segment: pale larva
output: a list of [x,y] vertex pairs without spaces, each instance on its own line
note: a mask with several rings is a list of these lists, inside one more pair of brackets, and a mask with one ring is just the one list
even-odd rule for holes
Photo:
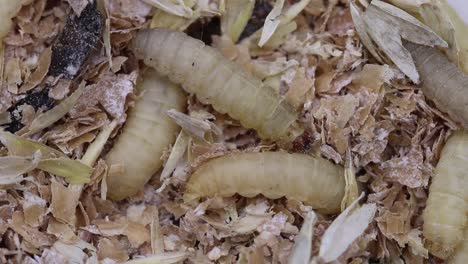
[[182,86],[187,92],[195,94],[201,102],[212,105],[219,112],[228,114],[233,118],[239,120],[244,127],[255,129],[262,138],[273,139],[278,139],[285,136],[290,131],[290,127],[294,124],[297,117],[296,111],[277,93],[270,87],[263,85],[261,81],[245,72],[237,65],[222,56],[218,51],[198,40],[190,37],[183,33],[159,28],[141,30],[132,45],[133,50],[138,58],[144,60],[145,64],[153,67],[160,73],[168,76],[170,80]]
[[456,249],[455,253],[451,257],[448,263],[451,264],[464,264],[468,263],[468,228],[465,228],[464,235],[464,240]]
[[465,74],[441,52],[435,48],[415,44],[408,42],[404,45],[411,53],[421,78],[422,84],[421,88],[426,96],[433,101],[439,109],[449,114],[451,118],[460,123],[468,130],[468,107],[466,107],[468,103],[468,75]]
[[423,230],[424,235],[428,242],[428,246],[432,254],[445,259],[455,248],[463,238],[463,233],[467,222],[468,204],[468,173],[468,132],[455,132],[448,140],[442,152],[441,157],[437,165],[430,189],[426,207],[423,214],[424,223]]
[[291,198],[303,201],[322,213],[338,213],[344,193],[345,184],[343,167],[334,164],[322,158],[316,158],[303,154],[291,154],[280,152],[264,152],[262,153],[234,153],[211,160],[201,165],[189,179],[184,197],[187,202],[197,200],[201,197],[211,197],[215,196],[228,197],[237,193],[242,196],[251,197],[261,194],[272,199],[283,197]]
[[122,165],[123,171],[119,174],[109,174],[107,181],[109,197],[114,200],[120,200],[138,192],[157,170],[161,167],[162,163],[161,157],[165,149],[174,142],[176,136],[179,130],[179,126],[166,115],[166,111],[173,109],[183,111],[185,104],[185,96],[181,89],[165,78],[160,76],[153,70],[149,70],[142,76],[142,81],[138,86],[143,95],[137,102],[134,108],[129,111],[128,118],[121,134],[108,154],[106,158],[108,165]]

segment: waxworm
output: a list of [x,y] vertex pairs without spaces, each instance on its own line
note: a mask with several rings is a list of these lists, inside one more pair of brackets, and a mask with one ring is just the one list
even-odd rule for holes
[[203,103],[212,105],[214,109],[221,113],[227,113],[233,118],[239,120],[244,127],[255,129],[263,139],[279,139],[284,137],[291,131],[291,127],[296,121],[297,113],[292,106],[270,87],[265,85],[258,79],[244,71],[236,64],[221,55],[218,51],[198,40],[190,37],[184,33],[161,28],[155,29],[144,29],[139,31],[132,45],[133,50],[138,59],[143,59],[146,65],[153,67],[161,74],[169,77],[174,83],[179,84],[188,92],[196,95],[199,100]]
[[283,197],[296,199],[304,202],[320,212],[325,213],[340,213],[340,205],[344,194],[345,184],[343,167],[334,164],[327,160],[303,154],[291,154],[280,152],[264,152],[262,153],[235,153],[213,159],[201,165],[191,176],[187,184],[184,199],[188,202],[196,200],[202,197],[211,197],[215,196],[228,197],[237,194],[247,197],[253,197],[260,194],[272,199]]
[[162,165],[161,157],[165,149],[174,142],[180,128],[165,112],[171,109],[175,109],[179,111],[183,111],[185,104],[185,96],[182,90],[177,86],[165,78],[160,76],[153,70],[149,70],[143,75],[141,83],[138,85],[141,95],[134,108],[129,111],[127,120],[122,132],[119,136],[113,147],[107,155],[106,160],[109,166],[118,165],[123,169],[120,173],[110,173],[107,179],[109,197],[114,200],[121,200],[138,192],[151,177]]

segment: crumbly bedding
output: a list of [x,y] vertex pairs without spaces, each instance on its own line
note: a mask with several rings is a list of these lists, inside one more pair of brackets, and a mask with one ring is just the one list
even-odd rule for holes
[[[447,245],[423,234],[429,192],[444,145],[454,132],[468,125],[466,86],[467,45],[466,25],[434,1],[386,1],[308,0],[0,0],[0,81],[0,142],[0,263],[267,263],[464,263],[467,245],[462,241],[467,218],[466,175],[452,177],[448,185],[461,190],[448,204],[454,203],[457,211],[445,210],[441,219],[456,219],[456,241]],[[225,67],[235,77],[226,77],[231,84],[248,79],[248,86],[230,85],[219,94],[206,69],[182,71],[183,59],[193,55],[189,48],[201,47],[203,43],[184,45],[184,38],[200,39],[206,46],[197,63],[210,59],[218,67]],[[163,52],[150,63],[152,49],[158,48],[157,37],[146,43],[147,54],[137,54],[137,35],[149,28],[148,32],[171,32],[163,42],[174,57]],[[283,114],[295,123],[285,130],[284,123],[265,120]],[[419,45],[432,46],[425,51],[429,59],[413,59]],[[334,203],[333,211],[320,210],[320,203]],[[188,34],[175,41],[176,35],[176,30]],[[206,97],[202,90],[213,92],[217,97]],[[253,97],[258,104],[245,110]],[[282,136],[264,136],[281,130]],[[468,166],[463,161],[450,166]]]

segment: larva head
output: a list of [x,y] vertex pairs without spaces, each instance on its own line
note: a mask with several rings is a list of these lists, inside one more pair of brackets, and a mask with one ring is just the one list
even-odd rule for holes
[[135,37],[132,41],[129,46],[138,60],[144,60],[146,65],[153,66],[154,60],[158,58],[158,53],[160,50],[163,43],[166,39],[170,31],[160,28],[154,29],[143,29],[138,32]]
[[454,252],[454,248],[447,248],[442,245],[442,244],[426,239],[425,242],[424,246],[428,249],[431,254],[441,259],[445,259],[444,260],[450,257]]
[[149,35],[150,30],[148,29],[143,29],[139,31],[138,32],[129,45],[130,48],[133,52],[136,57],[136,58],[140,60],[144,58],[145,51],[148,49],[145,47],[147,43],[147,39]]

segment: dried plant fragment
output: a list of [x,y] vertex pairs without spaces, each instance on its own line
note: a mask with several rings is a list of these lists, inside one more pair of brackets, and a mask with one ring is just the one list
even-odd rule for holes
[[34,228],[26,224],[24,217],[22,212],[15,211],[7,226],[16,232],[26,241],[34,248],[39,249],[48,246],[52,245],[52,237],[42,232],[37,228]]
[[23,138],[4,131],[0,131],[0,140],[2,143],[8,150],[11,155],[24,156],[29,156],[33,155],[37,150],[41,151],[43,158],[47,158],[66,157],[66,155],[59,151],[42,144],[38,142],[28,140]]
[[50,110],[46,112],[41,114],[34,119],[31,124],[27,129],[27,135],[31,135],[42,130],[43,129],[48,127],[56,122],[66,115],[75,105],[83,92],[84,86],[84,82],[75,92],[65,99],[59,104]]
[[85,250],[94,256],[96,250],[93,246],[83,241],[78,240],[71,243],[67,243],[63,241],[57,241],[52,245],[51,251],[58,254],[64,258],[64,263],[79,263],[85,260],[92,262],[92,258],[87,255],[84,251]]
[[22,82],[21,73],[20,62],[18,58],[14,58],[16,59],[12,59],[8,60],[5,66],[5,79],[7,86],[7,88],[10,93],[17,94],[19,93],[18,87],[20,86]]
[[38,227],[42,224],[45,217],[47,213],[47,203],[45,200],[38,196],[29,192],[25,192],[24,196],[24,200],[22,202],[24,217],[25,222],[32,227]]
[[139,258],[135,258],[124,263],[127,264],[156,264],[154,263],[161,264],[168,264],[179,263],[185,260],[188,256],[188,254],[184,252],[169,252],[165,253],[161,253],[150,256]]
[[0,157],[0,185],[7,185],[17,183],[23,180],[22,175],[36,168],[41,158],[40,151],[37,151],[33,157],[20,157],[16,156]]
[[431,170],[424,163],[424,158],[422,149],[418,146],[413,146],[408,152],[403,155],[399,157],[395,157],[380,164],[383,169],[383,173],[386,178],[390,181],[395,181],[405,186],[412,188],[425,187],[428,183],[430,174],[424,172]]
[[83,11],[90,2],[88,1],[90,0],[67,0],[70,5],[77,16],[80,16]]
[[[293,20],[309,3],[312,0],[302,0],[290,6],[286,11],[282,11],[284,4],[284,0],[276,0],[275,4],[273,8],[265,19],[264,26],[253,34],[243,41],[243,43],[250,42],[258,42],[258,47],[266,47],[273,48],[279,45],[285,41],[285,36],[290,33],[296,29],[296,24]],[[255,49],[255,46],[251,47]]]
[[89,145],[86,151],[81,160],[83,163],[89,166],[93,166],[96,161],[104,148],[105,145],[109,139],[111,134],[113,131],[117,126],[117,122],[118,121],[114,120],[112,122],[107,125],[103,126],[102,130],[92,143]]
[[381,62],[382,64],[383,60],[380,55],[378,49],[372,41],[371,37],[367,31],[367,27],[363,18],[363,13],[360,9],[356,4],[355,2],[351,2],[350,5],[350,10],[356,32],[357,32],[363,44],[374,57],[376,59],[380,62]]
[[[11,19],[17,14],[20,9],[22,5],[25,5],[31,2],[31,0],[21,0],[15,1],[5,0],[1,0],[0,3],[1,8],[0,11],[0,51],[3,50],[3,39],[8,33],[11,29],[12,22]],[[2,63],[3,65],[3,60]]]
[[111,72],[106,72],[99,80],[96,84],[89,85],[85,87],[82,95],[75,106],[70,112],[71,117],[77,117],[87,115],[99,104],[114,118],[118,120],[121,124],[124,121],[126,116],[125,111],[125,105],[128,95],[132,93],[134,89],[134,86],[137,80],[137,72],[133,72],[129,74],[115,74]]
[[466,171],[468,152],[468,132],[459,131],[454,133],[448,140],[442,151],[441,158],[435,170],[435,175],[431,184],[427,204],[423,214],[424,224],[423,232],[425,237],[429,242],[428,247],[431,253],[439,257],[444,259],[453,254],[455,247],[461,243],[464,237],[464,231],[467,225],[468,205],[468,192],[466,192],[468,185],[468,181]]
[[[191,24],[199,18],[201,12],[195,12],[191,18],[187,18],[182,16],[180,16],[167,12],[162,9],[157,9],[154,13],[153,17],[151,21],[150,28],[164,28],[171,29],[177,31],[183,31],[187,29]],[[191,9],[195,3],[195,1],[189,0],[183,0],[187,7]]]
[[52,200],[50,206],[50,210],[55,218],[58,220],[68,224],[74,227],[76,220],[76,215],[75,211],[78,204],[81,192],[73,189],[74,188],[67,188],[57,181],[53,180],[51,186]]
[[117,239],[113,238],[109,239],[102,236],[99,240],[97,248],[98,248],[98,257],[100,260],[107,259],[111,259],[115,261],[122,262],[128,260],[129,256],[124,247]]
[[74,184],[82,184],[86,183],[90,181],[90,177],[93,171],[92,167],[88,166],[77,160],[66,158],[49,158],[47,159],[42,159],[38,165],[39,169],[43,170],[55,175],[60,176],[65,178],[67,182]]
[[357,238],[361,236],[372,221],[377,210],[377,205],[372,203],[364,204],[360,209],[358,203],[362,197],[362,196],[358,199],[357,199],[344,211],[335,219],[325,232],[322,238],[319,255],[325,262],[329,262],[337,260]]
[[179,112],[173,109],[167,111],[167,115],[173,119],[182,129],[186,133],[190,136],[198,140],[202,141],[213,142],[213,136],[216,132],[213,131],[213,126],[216,126],[212,122],[189,116],[185,114]]
[[195,201],[203,197],[212,197],[216,195],[227,197],[237,194],[247,197],[253,197],[260,194],[272,199],[276,199],[284,196],[303,201],[312,206],[317,210],[324,213],[334,213],[339,211],[341,200],[344,194],[343,168],[321,158],[315,158],[302,154],[290,154],[278,152],[264,152],[262,153],[235,153],[216,158],[200,166],[194,173],[187,184],[184,199],[188,202]]
[[165,113],[170,109],[175,109],[181,112],[185,104],[185,96],[180,88],[168,81],[166,78],[162,77],[152,70],[148,70],[142,78],[142,82],[138,84],[138,89],[142,92],[142,96],[130,113],[122,133],[107,156],[106,160],[112,171],[112,166],[121,166],[122,168],[120,172],[116,174],[109,174],[107,180],[109,197],[114,200],[121,200],[138,192],[157,170],[161,167],[162,163],[161,157],[165,149],[174,142],[178,127]]
[[357,183],[352,159],[351,152],[349,149],[346,153],[345,168],[345,172],[344,170],[345,176],[345,194],[342,201],[341,205],[341,209],[342,211],[351,205],[359,196],[359,189]]
[[4,131],[0,131],[0,140],[8,149],[10,155],[15,156],[19,156],[26,157],[31,156],[37,151],[41,151],[42,157],[37,167],[42,170],[52,173],[58,176],[65,177],[66,180],[71,183],[85,183],[89,181],[92,172],[92,168],[76,160],[71,159],[61,152],[40,143],[28,140]]
[[274,5],[273,8],[268,15],[265,20],[265,23],[263,27],[261,36],[258,45],[261,47],[268,41],[275,31],[279,25],[281,20],[280,21],[282,11],[284,4],[285,0],[276,0]]
[[38,65],[34,72],[26,79],[24,83],[20,88],[20,93],[24,93],[34,88],[42,82],[48,71],[51,63],[52,53],[52,49],[49,47],[42,52],[39,58]]
[[151,245],[152,253],[155,254],[159,254],[164,252],[164,240],[163,235],[161,231],[161,227],[159,217],[159,212],[157,208],[155,208],[152,220],[151,221],[150,227],[151,239]]
[[161,192],[169,183],[171,174],[176,168],[178,163],[182,158],[186,151],[189,144],[190,138],[184,131],[181,131],[178,136],[171,150],[171,152],[167,160],[161,173],[160,180],[162,183],[160,187],[158,188],[157,192]]
[[[367,27],[367,31],[371,38],[388,57],[395,63],[397,67],[411,79],[414,83],[419,83],[419,76],[410,54],[404,47],[401,40],[402,38],[415,43],[431,46],[436,46],[447,47],[447,43],[432,31],[432,30],[404,11],[381,1],[373,0],[363,15],[362,18]],[[359,21],[357,18],[355,21]]]
[[245,28],[241,34],[240,38],[238,39],[242,40],[246,38],[259,31],[257,30],[261,29],[265,21],[266,16],[268,15],[272,8],[272,6],[269,1],[255,1],[253,12],[246,25]]
[[236,43],[239,39],[247,24],[249,19],[252,15],[256,1],[254,0],[243,0],[239,1],[227,1],[226,6],[226,12],[221,18],[221,29],[224,35],[229,36],[233,43]]
[[296,72],[292,81],[290,85],[289,89],[285,95],[285,97],[294,107],[298,108],[302,107],[308,98],[308,97],[312,96],[313,82],[306,74],[304,68],[299,68]]
[[185,4],[183,0],[145,0],[143,1],[162,10],[166,12],[174,15],[183,17],[187,18],[191,18],[193,15],[193,10]]
[[287,263],[294,264],[308,264],[310,259],[311,259],[312,253],[313,228],[317,220],[316,214],[312,211],[307,214],[305,218],[299,234],[295,238],[295,244]]

